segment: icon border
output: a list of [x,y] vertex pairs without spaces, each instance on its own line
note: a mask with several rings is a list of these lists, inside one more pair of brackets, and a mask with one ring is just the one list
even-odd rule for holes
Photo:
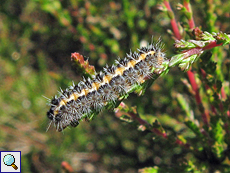
[[[19,172],[15,172],[17,173],[21,173],[21,151],[0,151],[0,155],[3,153],[8,153],[6,152],[10,153],[14,153],[19,152],[20,154],[20,163]],[[16,173],[14,172],[1,172],[2,164],[4,164],[2,159],[1,157],[0,169],[0,173]]]

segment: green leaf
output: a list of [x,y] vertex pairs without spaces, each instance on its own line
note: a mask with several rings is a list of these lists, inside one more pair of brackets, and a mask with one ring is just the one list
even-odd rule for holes
[[185,124],[188,125],[186,126],[190,128],[190,130],[192,130],[200,139],[204,137],[202,133],[200,131],[199,127],[193,122],[189,120],[190,121],[186,121]]
[[194,115],[192,114],[194,114],[192,110],[191,110],[189,105],[187,101],[183,95],[178,93],[177,92],[176,97],[177,99],[182,108],[185,112],[188,118],[193,119],[194,117]]
[[229,44],[230,42],[230,35],[225,34],[227,33],[220,32],[218,33],[213,33],[214,38],[217,40],[217,44],[223,43],[223,45]]
[[221,118],[222,117],[211,117],[211,123],[212,131],[210,131],[210,134],[213,140],[214,140],[214,144],[212,148],[212,150],[216,156],[217,158],[222,159],[220,158],[224,157],[224,151],[226,147],[225,145],[226,145],[224,141],[224,137],[225,131],[223,128],[224,123],[223,122]]
[[154,167],[150,167],[141,169],[140,168],[138,172],[141,173],[158,173],[159,168],[156,166]]

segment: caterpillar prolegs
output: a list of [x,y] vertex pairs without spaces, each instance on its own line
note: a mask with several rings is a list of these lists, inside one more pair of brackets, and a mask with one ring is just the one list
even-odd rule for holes
[[92,116],[96,113],[98,113],[106,107],[110,103],[116,103],[123,95],[131,93],[136,86],[144,84],[146,80],[150,79],[154,75],[160,75],[168,65],[169,61],[165,56],[165,54],[162,50],[162,45],[159,41],[157,44],[151,44],[146,47],[142,47],[136,52],[127,54],[125,58],[120,60],[116,60],[114,65],[110,66],[106,66],[101,72],[91,78],[81,80],[77,85],[74,84],[68,88],[63,91],[62,90],[60,95],[53,98],[50,103],[51,109],[47,112],[47,116],[55,125],[57,130],[61,131],[68,126],[76,127],[83,118],[91,119]]

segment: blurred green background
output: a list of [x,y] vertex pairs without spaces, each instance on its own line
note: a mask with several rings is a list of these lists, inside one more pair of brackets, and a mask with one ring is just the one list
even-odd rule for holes
[[[71,53],[78,52],[89,59],[90,64],[95,66],[98,73],[106,64],[111,65],[117,57],[123,58],[130,50],[134,51],[140,47],[140,43],[155,41],[160,37],[165,44],[166,53],[168,57],[173,56],[173,40],[167,32],[170,27],[170,21],[165,14],[157,9],[158,0],[112,1],[106,0],[102,1],[96,0],[91,1],[63,0],[1,0],[0,9],[0,126],[0,150],[11,150],[22,151],[22,172],[44,173],[65,172],[62,168],[66,161],[72,166],[75,172],[110,172],[115,173],[126,172],[132,173],[141,168],[156,165],[170,167],[179,163],[183,163],[185,157],[192,160],[192,156],[175,145],[169,143],[163,139],[153,138],[152,134],[145,132],[138,131],[136,126],[121,121],[115,115],[113,111],[106,111],[100,114],[90,123],[84,121],[76,128],[68,128],[62,133],[56,132],[52,125],[46,133],[49,122],[46,116],[49,106],[46,105],[47,101],[43,96],[51,98],[62,88],[64,89],[74,81],[76,83],[81,80],[81,72],[73,67],[70,59]],[[186,76],[176,68],[170,71],[167,75],[159,79],[147,91],[141,98],[132,93],[125,103],[131,106],[137,106],[138,111],[144,119],[152,122],[156,119],[167,128],[190,137],[194,135],[183,126],[184,113],[173,96],[178,92],[187,92],[180,79]],[[215,27],[224,32],[229,32],[229,1],[216,1],[214,5],[216,18]],[[208,16],[205,11],[209,4],[205,1],[196,0],[192,4],[196,26],[202,26],[204,30],[211,31],[210,27],[207,21]],[[184,20],[178,13],[178,18],[183,24]],[[175,8],[177,1],[173,1],[171,5]]]

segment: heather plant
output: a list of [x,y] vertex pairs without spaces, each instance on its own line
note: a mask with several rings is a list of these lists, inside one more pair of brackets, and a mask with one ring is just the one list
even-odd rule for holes
[[[174,1],[128,1],[124,0],[120,2],[110,1],[51,1],[47,0],[19,1],[2,1],[0,8],[0,67],[1,81],[0,86],[1,120],[0,124],[1,130],[1,150],[22,150],[22,167],[24,172],[80,172],[138,172],[205,172],[229,172],[229,124],[230,110],[229,81],[230,77],[229,48],[229,3],[224,1],[194,1],[192,5],[188,0],[182,1],[176,5]],[[72,79],[76,83],[84,77],[90,77],[102,69],[107,64],[111,65],[119,56],[122,60],[130,50],[134,51],[147,43],[155,43],[159,38],[164,46],[163,50],[168,60],[158,75],[147,80],[141,85],[136,87],[115,104],[107,105],[103,112],[94,114],[90,122],[81,121],[78,127],[65,129],[62,134],[58,132],[51,125],[46,133],[48,122],[45,115],[48,108],[42,95],[50,98],[57,93],[60,87],[63,89],[72,84]],[[69,54],[73,53],[70,59]]]
[[[168,1],[164,1],[158,7],[167,14],[170,20],[172,28],[172,36],[175,40],[174,46],[177,52],[177,54],[169,58],[169,63],[165,63],[158,74],[151,79],[151,83],[162,75],[166,75],[171,67],[177,66],[183,71],[187,72],[189,81],[183,80],[184,85],[186,85],[188,91],[191,95],[190,99],[186,99],[182,93],[176,93],[175,97],[186,115],[182,121],[188,130],[194,133],[194,137],[187,137],[182,134],[178,135],[176,131],[172,129],[167,129],[156,120],[154,122],[144,120],[139,114],[136,108],[127,106],[124,102],[119,101],[120,105],[115,110],[117,117],[126,122],[135,125],[142,131],[147,131],[154,136],[160,136],[162,140],[166,140],[173,145],[173,143],[186,150],[194,156],[194,160],[185,160],[176,166],[170,168],[158,167],[152,167],[141,169],[140,172],[172,172],[178,170],[185,172],[202,172],[207,171],[212,172],[219,171],[224,172],[229,171],[228,164],[225,164],[229,156],[229,124],[230,110],[229,93],[229,78],[229,63],[217,63],[213,57],[211,49],[215,47],[227,45],[230,41],[230,35],[220,32],[214,32],[210,33],[202,30],[196,27],[193,18],[191,6],[189,1],[183,1],[183,4],[179,4],[178,8],[186,18],[188,23],[188,27],[184,26],[179,29],[179,25],[177,23],[173,12]],[[134,88],[134,90],[144,93],[149,83],[149,81],[142,85]],[[197,108],[191,108],[191,99],[195,100]],[[84,61],[80,61],[76,59],[75,64],[83,65]],[[191,66],[198,61],[199,63],[195,68]],[[112,105],[108,104],[107,108],[115,107],[113,102]],[[225,66],[225,71],[217,65]],[[209,20],[215,20],[212,15]],[[222,57],[217,59],[220,59],[225,60]],[[94,112],[90,117],[94,116]],[[89,68],[86,67],[84,71]],[[156,70],[155,67],[152,71]]]

